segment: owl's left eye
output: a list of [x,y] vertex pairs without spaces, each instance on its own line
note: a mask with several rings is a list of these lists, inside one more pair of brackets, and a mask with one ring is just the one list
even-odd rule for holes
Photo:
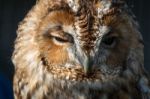
[[112,48],[116,45],[117,41],[117,37],[113,36],[112,37],[110,36],[111,37],[106,37],[102,40],[102,44],[103,46],[108,48]]

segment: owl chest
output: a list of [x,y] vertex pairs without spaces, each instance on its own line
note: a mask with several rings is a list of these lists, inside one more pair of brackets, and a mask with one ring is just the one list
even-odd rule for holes
[[[89,88],[89,87],[85,85],[85,86],[78,84],[75,85],[67,82],[60,83],[53,81],[46,84],[46,83],[41,84],[43,83],[37,85],[34,89],[30,89],[31,87],[27,85],[28,86],[24,86],[24,89],[20,90],[20,96],[18,93],[18,99],[135,99],[131,94],[129,94],[123,91],[124,90],[120,90],[117,92],[111,92],[103,91],[100,89],[93,87],[94,88]],[[136,97],[136,99],[140,99],[137,97]]]
[[[16,99],[142,99],[136,94],[134,94],[134,91],[137,92],[134,90],[132,91],[133,93],[131,93],[123,89],[118,86],[117,91],[114,91],[111,86],[115,85],[115,82],[114,84],[110,83],[111,84],[107,86],[100,84],[100,81],[98,84],[93,82],[92,83],[76,81],[64,80],[53,77],[53,75],[47,75],[40,77],[40,74],[39,76],[33,77],[31,77],[31,78],[27,76],[28,77],[23,78],[19,76],[15,76],[14,86],[15,98]],[[130,90],[134,89],[132,88],[132,86]]]
[[47,88],[49,89],[45,88],[46,89],[42,88],[42,87],[36,90],[32,93],[31,92],[27,92],[26,96],[25,97],[25,93],[22,99],[107,99],[105,94],[100,93],[99,91],[93,90],[81,89],[71,88],[67,88],[63,89],[62,87],[53,86],[53,88]]

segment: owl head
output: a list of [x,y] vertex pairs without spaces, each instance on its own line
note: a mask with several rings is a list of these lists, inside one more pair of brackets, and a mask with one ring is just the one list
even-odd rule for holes
[[70,80],[94,80],[99,80],[101,81],[113,79],[118,77],[127,79],[127,80],[135,82],[141,79],[146,79],[145,72],[143,66],[143,42],[142,37],[138,29],[138,25],[134,18],[133,14],[131,12],[128,8],[124,0],[38,0],[36,4],[19,25],[18,34],[15,44],[15,50],[13,56],[13,61],[17,68],[21,68],[26,69],[32,74],[37,75],[37,70],[39,75],[43,73],[42,71],[46,71],[48,74],[52,74],[56,76],[56,78]]
[[[92,74],[97,71],[108,72],[112,73],[117,74],[128,66],[127,62],[132,49],[141,50],[143,49],[142,39],[137,29],[137,25],[133,19],[128,10],[124,2],[122,1],[99,0],[95,1],[91,0],[88,1],[84,0],[60,0],[56,1],[49,1],[48,3],[45,1],[38,1],[49,4],[45,15],[41,18],[36,30],[34,40],[38,45],[41,57],[46,64],[49,65],[48,68],[51,68],[52,65],[55,68],[80,68],[85,75]],[[143,59],[141,58],[140,63]],[[44,10],[40,9],[42,12]]]

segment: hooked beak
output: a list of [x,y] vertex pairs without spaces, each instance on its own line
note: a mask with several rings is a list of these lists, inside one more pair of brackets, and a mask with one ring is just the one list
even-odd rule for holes
[[89,75],[87,74],[91,73],[92,68],[93,64],[93,60],[90,56],[86,56],[85,59],[84,59],[82,64],[84,68],[85,75]]

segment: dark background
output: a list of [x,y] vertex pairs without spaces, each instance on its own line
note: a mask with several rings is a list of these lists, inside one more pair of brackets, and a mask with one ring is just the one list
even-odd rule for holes
[[[18,22],[20,22],[24,17],[27,13],[30,8],[31,10],[32,5],[36,4],[35,3],[35,0],[0,0],[0,74],[3,74],[12,81],[13,76],[14,72],[14,68],[11,61],[11,55],[13,50],[14,42],[14,41],[16,37],[16,31]],[[128,0],[128,4],[131,9],[132,7],[132,10],[136,16],[138,21],[140,25],[140,30],[143,35],[145,47],[145,65],[146,69],[150,72],[150,57],[150,35],[150,5],[149,0]]]

